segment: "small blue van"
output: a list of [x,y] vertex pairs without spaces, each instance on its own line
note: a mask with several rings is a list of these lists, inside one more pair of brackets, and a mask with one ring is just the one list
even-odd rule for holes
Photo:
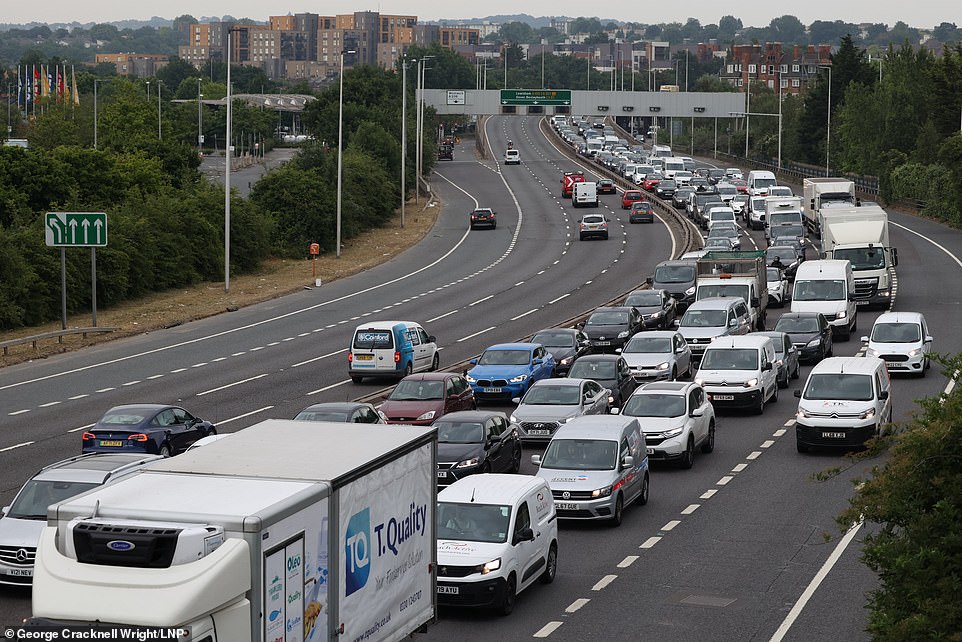
[[355,330],[348,354],[349,376],[354,383],[360,383],[364,377],[384,377],[400,379],[415,372],[439,370],[439,356],[435,337],[428,334],[418,323],[407,321],[382,321],[368,323],[358,326]]

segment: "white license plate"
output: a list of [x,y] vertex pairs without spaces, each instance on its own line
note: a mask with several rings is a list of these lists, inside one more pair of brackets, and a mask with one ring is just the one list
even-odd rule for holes
[[499,387],[485,387],[487,388],[483,388],[483,392],[488,393],[501,393],[503,388]]
[[578,510],[578,504],[574,503],[556,503],[556,509],[561,510]]
[[822,432],[822,438],[829,439],[844,439],[847,435],[843,432]]
[[901,366],[900,362],[896,362],[886,361],[885,364],[887,368],[897,368]]
[[712,394],[711,397],[712,400],[725,401],[734,401],[734,395],[726,395]]
[[528,435],[537,436],[550,436],[551,431],[547,429],[531,429],[526,431]]
[[437,594],[445,594],[456,595],[460,592],[458,586],[445,586],[437,585]]
[[855,302],[857,306],[866,305],[870,302],[867,300],[858,300]]
[[14,576],[33,577],[33,569],[9,569],[6,574],[10,576]]
[[611,341],[595,341],[593,342],[595,345],[602,346],[606,346],[611,345]]
[[437,471],[437,478],[442,479],[446,478],[447,476],[447,472],[445,471]]

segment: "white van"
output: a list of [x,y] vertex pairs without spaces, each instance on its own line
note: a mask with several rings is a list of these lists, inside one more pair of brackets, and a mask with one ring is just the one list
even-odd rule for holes
[[796,416],[796,440],[798,452],[806,452],[814,446],[860,447],[869,439],[880,434],[881,426],[892,421],[891,385],[884,361],[876,357],[831,357],[823,360],[814,367],[802,390],[796,390],[795,395],[799,400]]
[[833,337],[837,337],[841,340],[848,340],[857,327],[857,313],[854,278],[850,262],[846,260],[815,260],[802,262],[796,270],[791,303],[791,312],[821,312],[832,326]]
[[592,181],[583,181],[574,184],[572,200],[573,207],[598,207],[599,205],[597,190],[597,183]]
[[439,355],[435,337],[428,334],[418,323],[407,321],[383,321],[366,323],[356,328],[348,351],[349,376],[354,383],[360,383],[364,377],[390,377],[399,379],[414,372],[427,371],[436,371],[439,366]]
[[554,580],[557,568],[558,538],[557,516],[550,489],[543,479],[525,474],[472,474],[439,491],[437,510],[437,590],[439,603],[466,606],[490,606],[506,616],[512,612],[517,594],[537,581],[547,584]]
[[703,387],[712,405],[717,408],[751,408],[758,414],[763,414],[766,401],[776,402],[778,398],[777,370],[775,364],[774,345],[770,337],[750,334],[748,335],[721,337],[715,340],[708,346],[700,363],[694,381]]
[[609,520],[613,526],[621,525],[624,508],[633,503],[644,505],[648,503],[649,485],[648,458],[644,436],[637,418],[617,415],[586,415],[573,418],[556,431],[543,455],[532,455],[531,462],[539,467],[537,475],[546,480],[551,488],[559,518],[594,520]]
[[761,170],[754,170],[749,172],[747,181],[748,185],[748,192],[750,196],[768,196],[770,188],[777,185],[777,181],[773,172]]
[[662,145],[656,144],[652,146],[651,152],[651,156],[660,158],[669,157],[673,156],[672,152],[671,147],[667,145]]
[[666,179],[674,179],[675,172],[680,171],[685,171],[685,165],[683,159],[675,157],[667,157],[664,159],[663,174]]

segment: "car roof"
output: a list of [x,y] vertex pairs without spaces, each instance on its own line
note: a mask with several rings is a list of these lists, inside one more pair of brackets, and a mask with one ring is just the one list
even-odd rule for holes
[[617,361],[622,359],[621,354],[587,354],[578,358],[575,362],[602,362]]
[[876,325],[883,323],[916,323],[921,324],[923,317],[922,313],[909,311],[894,311],[880,314],[875,321]]
[[526,350],[530,351],[542,346],[538,343],[533,343],[518,342],[514,343],[507,343],[495,344],[487,347],[485,350]]
[[424,372],[407,375],[403,380],[414,380],[437,381],[442,381],[455,376],[460,376],[460,373],[452,372]]
[[716,338],[707,346],[706,350],[733,348],[762,348],[766,345],[772,343],[772,338],[765,336],[759,336],[750,334],[745,335],[725,336]]
[[499,505],[508,503],[513,504],[531,492],[540,488],[546,488],[547,483],[544,479],[530,475],[512,474],[483,473],[468,476],[458,480],[438,493],[438,502],[492,504]]
[[543,328],[533,333],[532,337],[538,334],[546,332],[558,333],[571,334],[576,334],[581,331],[575,328],[552,327],[550,328]]
[[300,412],[317,411],[321,410],[338,411],[349,411],[359,407],[370,407],[370,404],[359,402],[325,402],[321,403],[313,404],[301,410]]
[[841,373],[864,374],[872,374],[881,366],[884,370],[884,361],[876,357],[830,357],[824,359],[815,365],[810,374]]
[[823,316],[823,314],[819,312],[815,311],[804,311],[802,312],[788,312],[781,315],[778,319],[790,318],[788,319],[809,318],[814,318],[819,316]]
[[633,310],[633,306],[603,306],[595,308],[592,312],[592,314],[595,312],[603,311],[607,312],[608,311],[627,312]]
[[737,304],[741,297],[711,297],[706,299],[697,300],[690,305],[688,310],[715,309],[727,309]]
[[435,424],[441,421],[463,421],[482,422],[491,417],[498,416],[496,417],[506,418],[505,413],[493,410],[468,410],[464,411],[457,411],[445,414],[435,420]]
[[633,394],[639,394],[647,392],[651,392],[674,393],[679,394],[684,392],[691,386],[693,382],[674,381],[665,381],[663,382],[652,382],[639,386]]
[[103,483],[114,472],[164,458],[159,455],[146,455],[142,453],[93,453],[73,457],[44,467],[33,479],[44,481],[61,481]]
[[132,411],[144,413],[160,411],[167,408],[180,407],[166,404],[126,404],[112,407],[105,414],[113,412],[124,411],[128,412]]
[[595,438],[620,440],[623,429],[633,421],[638,421],[633,417],[618,415],[582,415],[573,418],[556,430],[552,439],[577,438]]
[[579,387],[585,382],[589,380],[582,378],[558,377],[553,377],[551,378],[541,379],[532,384],[532,387],[539,386],[549,386]]
[[635,333],[631,338],[638,336],[657,338],[671,338],[680,333],[676,330],[644,330]]
[[657,264],[656,268],[664,266],[687,266],[696,267],[696,262],[692,259],[673,259],[669,260],[663,261]]

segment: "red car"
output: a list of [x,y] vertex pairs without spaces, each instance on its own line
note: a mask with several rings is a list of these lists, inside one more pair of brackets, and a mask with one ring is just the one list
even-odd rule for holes
[[623,192],[622,201],[622,209],[630,209],[633,203],[644,200],[644,196],[642,192],[638,190],[627,190]]
[[643,181],[642,185],[643,189],[649,192],[653,192],[662,178],[659,176],[649,176]]
[[472,388],[462,374],[446,372],[428,372],[409,375],[400,381],[385,402],[381,405],[380,410],[388,424],[429,425],[442,415],[452,412],[477,409],[477,405]]
[[742,194],[748,194],[748,185],[746,180],[740,179],[731,179],[727,181],[730,185],[735,186],[738,192]]

